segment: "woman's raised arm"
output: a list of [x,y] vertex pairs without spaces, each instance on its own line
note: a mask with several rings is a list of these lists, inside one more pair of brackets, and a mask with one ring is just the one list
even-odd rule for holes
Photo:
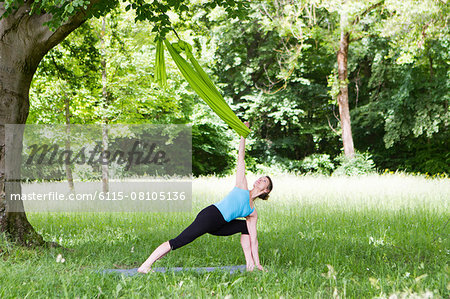
[[[245,175],[245,138],[241,136],[238,153],[237,169],[236,174],[236,186],[239,188],[243,189],[248,190],[248,186],[247,181]],[[249,123],[245,122],[244,124],[248,127],[249,127]]]

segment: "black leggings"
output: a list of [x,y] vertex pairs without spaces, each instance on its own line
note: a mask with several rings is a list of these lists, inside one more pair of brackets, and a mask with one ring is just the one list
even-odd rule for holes
[[206,233],[219,236],[225,236],[232,235],[239,232],[243,234],[248,234],[246,220],[241,220],[235,219],[229,222],[226,221],[218,208],[214,205],[210,205],[199,212],[194,221],[180,234],[175,238],[168,241],[172,250],[179,248],[193,241],[200,236]]

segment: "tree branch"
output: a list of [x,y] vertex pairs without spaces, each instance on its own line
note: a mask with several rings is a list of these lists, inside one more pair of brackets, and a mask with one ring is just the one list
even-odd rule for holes
[[40,16],[40,22],[43,28],[45,28],[40,38],[39,43],[44,46],[43,51],[47,52],[67,37],[70,33],[76,29],[87,20],[87,15],[90,9],[95,5],[102,2],[108,0],[92,0],[89,4],[86,9],[82,9],[77,13],[71,17],[63,24],[59,27],[53,32],[47,27],[43,25],[45,23],[51,20],[52,16],[49,14],[44,14]]
[[364,11],[360,14],[356,16],[352,23],[352,25],[356,25],[360,20],[363,17],[371,11],[384,3],[384,0],[381,0],[381,1],[374,4],[370,6]]

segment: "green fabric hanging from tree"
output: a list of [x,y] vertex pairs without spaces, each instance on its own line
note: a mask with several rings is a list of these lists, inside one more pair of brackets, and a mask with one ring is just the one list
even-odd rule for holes
[[[249,128],[238,118],[226,102],[213,83],[197,62],[191,51],[192,47],[184,41],[172,44],[165,39],[164,42],[170,54],[183,76],[194,90],[211,108],[215,113],[240,135],[246,138],[250,132]],[[192,63],[193,67],[179,54],[181,51],[185,51],[187,59]],[[163,51],[161,46],[159,43],[159,51]],[[162,57],[161,53],[157,53],[157,56]],[[156,72],[160,72],[162,70],[157,68]],[[160,81],[161,85],[164,85],[164,81]],[[162,77],[158,76],[158,80]],[[160,60],[158,64],[161,65]]]

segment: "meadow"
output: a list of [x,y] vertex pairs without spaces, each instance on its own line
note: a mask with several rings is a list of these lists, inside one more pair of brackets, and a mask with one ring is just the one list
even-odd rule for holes
[[[259,253],[262,265],[268,270],[231,274],[219,271],[208,273],[183,272],[175,273],[153,273],[128,277],[96,272],[101,269],[138,267],[159,244],[179,234],[203,207],[218,201],[234,187],[234,177],[219,178],[212,176],[193,180],[193,207],[191,212],[154,213],[29,213],[29,221],[46,240],[57,242],[66,248],[33,249],[17,247],[0,238],[0,298],[35,298],[39,297],[90,298],[137,298],[146,297],[169,298],[201,298],[205,297],[236,298],[450,298],[450,243],[449,239],[450,231],[450,180],[446,178],[428,179],[424,176],[394,174],[353,177],[336,177],[281,175],[272,175],[274,189],[268,201],[257,201]],[[187,267],[239,265],[245,264],[238,234],[227,237],[205,235],[184,247],[172,252],[155,263],[154,267]],[[250,188],[258,176],[251,174],[247,176]]]

